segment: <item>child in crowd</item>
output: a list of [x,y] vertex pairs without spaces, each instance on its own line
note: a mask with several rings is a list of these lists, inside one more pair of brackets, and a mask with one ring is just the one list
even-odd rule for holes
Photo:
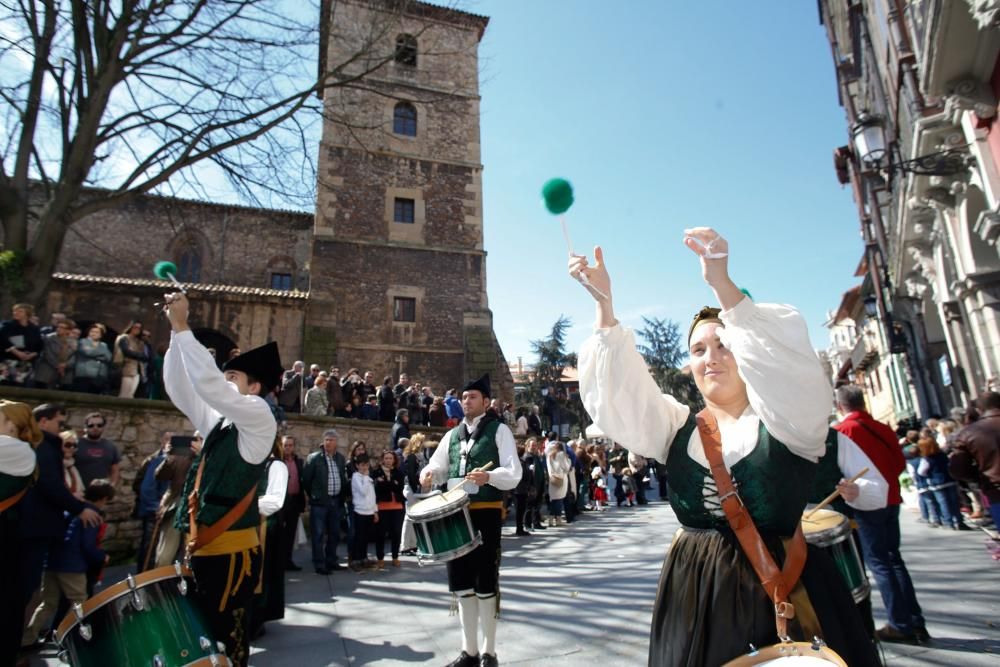
[[[102,522],[99,526],[85,527],[77,516],[69,522],[64,538],[57,547],[50,551],[41,589],[41,602],[34,612],[21,643],[26,646],[37,643],[41,629],[48,626],[49,616],[56,612],[61,595],[66,597],[70,604],[83,603],[87,598],[86,572],[90,569],[101,567],[107,563],[109,556],[99,547],[107,525]],[[104,507],[115,497],[115,489],[109,479],[95,479],[90,482],[84,493],[84,500],[87,506],[103,514]]]
[[599,511],[604,511],[604,504],[608,502],[608,497],[606,489],[606,483],[602,474],[602,469],[598,466],[594,466],[591,473],[592,481],[592,489],[591,493],[593,500],[594,510]]
[[[634,505],[636,494],[636,483],[633,476],[633,471],[629,468],[624,468],[622,471],[620,485],[623,491],[623,498],[629,508]],[[617,503],[620,507],[623,501],[620,498]]]
[[353,462],[356,470],[351,478],[351,484],[353,504],[354,539],[350,549],[350,568],[357,573],[367,566],[374,566],[374,561],[370,564],[366,561],[368,544],[372,541],[375,525],[379,519],[376,502],[374,483],[370,475],[370,462],[367,454],[361,453],[354,457]]

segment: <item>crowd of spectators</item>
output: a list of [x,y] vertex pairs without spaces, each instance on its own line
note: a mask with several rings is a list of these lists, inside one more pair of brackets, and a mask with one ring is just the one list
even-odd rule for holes
[[138,321],[129,322],[121,334],[110,340],[107,327],[99,322],[87,323],[84,328],[63,313],[53,313],[49,325],[41,326],[30,304],[19,303],[12,306],[12,319],[0,322],[0,349],[4,350],[0,363],[0,385],[7,385],[76,391],[97,394],[111,394],[126,398],[138,397],[156,399],[165,397],[162,385],[162,365],[166,348],[154,349],[151,343],[151,333]]
[[[335,365],[324,371],[319,364],[311,364],[307,372],[304,361],[295,361],[291,368],[284,372],[281,385],[275,397],[276,404],[285,414],[300,414],[403,423],[407,425],[449,428],[457,424],[464,416],[455,388],[449,389],[442,395],[435,394],[431,387],[412,380],[407,373],[401,373],[394,385],[392,376],[384,376],[380,384],[376,384],[375,372],[351,368],[345,374]],[[518,436],[541,435],[541,424],[537,407],[530,411],[525,407],[515,412],[512,405],[494,400],[492,407]]]
[[[929,418],[921,429],[908,430],[900,440],[907,462],[908,472],[916,491],[921,522],[935,528],[942,527],[958,530],[970,530],[968,523],[981,523],[987,519],[1000,500],[1000,424],[1000,393],[988,391],[980,395],[976,406],[954,409],[948,418]],[[992,515],[996,522],[995,508]]]

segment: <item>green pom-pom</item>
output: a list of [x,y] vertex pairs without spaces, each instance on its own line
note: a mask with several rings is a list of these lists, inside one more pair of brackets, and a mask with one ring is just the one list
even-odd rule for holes
[[751,294],[747,289],[741,287],[740,292],[741,292],[745,295],[752,300],[753,298]]
[[542,189],[542,194],[546,208],[551,213],[557,215],[561,214],[568,210],[574,202],[573,190],[571,185],[567,180],[560,178],[553,178],[545,183]]
[[178,271],[176,264],[169,261],[158,261],[153,268],[153,272],[156,277],[162,280],[170,280],[172,276],[176,276]]

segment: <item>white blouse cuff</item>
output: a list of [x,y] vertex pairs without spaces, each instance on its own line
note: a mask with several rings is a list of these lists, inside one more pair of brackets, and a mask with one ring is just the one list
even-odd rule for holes
[[720,313],[720,318],[726,326],[744,326],[747,321],[751,319],[756,310],[755,305],[751,298],[745,296],[733,307]]
[[609,346],[621,341],[626,334],[623,326],[619,322],[612,326],[603,328],[595,326],[593,330],[595,338],[602,344]]

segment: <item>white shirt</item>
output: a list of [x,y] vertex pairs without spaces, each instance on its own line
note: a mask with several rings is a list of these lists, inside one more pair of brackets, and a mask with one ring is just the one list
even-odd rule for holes
[[845,479],[849,479],[865,468],[869,468],[867,472],[855,482],[859,489],[859,496],[853,501],[845,501],[850,506],[857,510],[870,511],[887,507],[888,483],[875,465],[863,450],[851,439],[843,433],[838,432],[838,455],[837,459],[838,465]]
[[355,472],[351,477],[352,497],[354,510],[357,514],[369,516],[374,515],[377,511],[377,506],[373,480],[369,474],[363,474],[359,472]]
[[0,435],[0,472],[15,477],[24,477],[33,473],[36,465],[36,453],[29,443],[7,435]]
[[288,480],[288,468],[281,460],[276,460],[268,466],[268,477],[267,486],[264,494],[258,497],[258,507],[260,515],[264,517],[269,517],[282,508],[286,493]]
[[267,458],[273,446],[277,428],[277,424],[267,403],[261,397],[241,394],[234,384],[227,381],[206,349],[196,339],[191,331],[171,333],[171,342],[165,357],[163,373],[166,392],[176,407],[187,416],[197,430],[207,437],[222,418],[225,425],[234,423],[239,431],[238,447],[241,457],[248,463],[259,464]]
[[[728,469],[754,450],[761,420],[769,432],[794,453],[815,463],[823,455],[832,401],[831,388],[809,340],[806,324],[799,313],[788,305],[756,304],[746,297],[735,306],[719,315],[725,326],[719,329],[720,340],[735,356],[739,373],[747,386],[749,406],[736,422],[720,424],[724,463]],[[580,396],[589,415],[605,434],[635,453],[664,462],[670,445],[688,417],[690,409],[659,390],[636,346],[632,329],[619,325],[599,329],[583,344],[579,356]],[[688,455],[704,467],[709,467],[697,429],[688,443]]]
[[[502,491],[514,489],[520,481],[522,473],[521,463],[517,455],[515,439],[509,427],[502,423],[498,427],[495,438],[499,454],[499,466],[487,471],[489,484]],[[429,462],[421,471],[421,478],[426,471],[433,472],[433,486],[444,484],[447,480],[449,469],[449,450],[453,433],[461,426],[456,426],[444,435]],[[467,417],[463,422],[470,435],[486,413],[470,421]],[[467,453],[475,442],[465,439],[461,444],[462,451]]]

